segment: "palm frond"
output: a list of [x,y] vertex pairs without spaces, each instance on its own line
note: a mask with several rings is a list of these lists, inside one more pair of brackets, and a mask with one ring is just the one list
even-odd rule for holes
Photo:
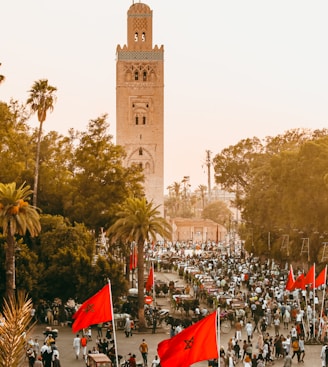
[[19,292],[17,298],[12,297],[7,300],[5,298],[3,309],[4,325],[0,325],[0,367],[17,367],[22,366],[25,355],[25,350],[26,336],[29,331],[29,326],[31,319],[32,300],[27,297],[23,292]]

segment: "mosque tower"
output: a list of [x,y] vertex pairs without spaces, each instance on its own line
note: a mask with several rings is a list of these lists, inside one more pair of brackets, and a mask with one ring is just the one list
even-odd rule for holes
[[117,49],[116,72],[116,143],[124,147],[127,154],[125,165],[139,164],[142,168],[145,176],[145,192],[148,202],[153,201],[156,206],[160,205],[159,210],[163,216],[164,210],[164,47],[152,46],[152,11],[147,4],[133,2],[127,13],[127,44],[122,47],[118,44]]

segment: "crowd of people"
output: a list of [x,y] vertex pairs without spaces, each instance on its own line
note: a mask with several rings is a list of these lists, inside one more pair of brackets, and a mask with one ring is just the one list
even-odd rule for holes
[[[301,365],[306,359],[307,342],[313,340],[323,345],[321,354],[322,366],[328,367],[327,310],[324,290],[314,290],[309,287],[304,290],[297,289],[290,291],[285,290],[288,271],[288,265],[280,266],[272,260],[263,260],[243,252],[218,255],[217,251],[206,251],[202,249],[192,252],[178,248],[171,248],[165,250],[165,261],[172,261],[172,268],[186,281],[183,293],[199,300],[199,304],[189,312],[194,312],[193,320],[200,319],[219,306],[221,312],[235,310],[232,322],[234,333],[227,346],[221,346],[219,358],[221,367],[231,367],[239,363],[247,367],[261,367],[273,364],[277,360],[281,360],[284,366],[289,367],[293,360]],[[91,349],[89,346],[92,339],[91,330],[84,330],[74,338],[73,343],[76,359],[83,358],[88,366],[87,354],[104,353],[116,364],[115,346],[110,325],[103,337],[101,325],[97,330],[98,334]],[[58,349],[55,342],[50,339],[38,350],[37,343],[31,341],[27,350],[30,367],[39,367],[37,363],[41,359],[45,367],[55,367],[60,366]],[[137,366],[137,355],[144,366],[156,366],[161,364],[157,355],[152,362],[148,362],[148,349],[146,341],[142,339],[138,351],[134,351],[124,357],[118,356],[121,364],[125,361],[127,367]],[[133,330],[132,320],[127,319],[123,332],[131,339]],[[161,271],[160,263],[162,256],[155,248],[151,256],[158,260],[156,270]],[[185,325],[177,325],[170,331],[171,338],[182,330]],[[243,305],[243,312],[238,312],[233,306],[236,300]],[[219,366],[219,360],[208,360],[208,366]],[[303,271],[299,268],[296,273]]]
[[55,337],[50,333],[48,333],[45,338],[44,342],[41,346],[37,338],[30,338],[27,343],[26,354],[28,361],[29,367],[61,367],[59,351],[57,347]]
[[[209,298],[214,302],[210,305],[214,308],[219,307],[221,311],[233,309],[233,303],[237,300],[242,302],[244,310],[243,314],[234,313],[233,322],[235,329],[234,337],[230,339],[226,348],[221,347],[220,354],[220,367],[231,367],[238,363],[242,363],[246,367],[260,367],[273,364],[276,360],[280,359],[286,367],[290,366],[293,360],[302,365],[306,356],[306,345],[308,341],[324,344],[320,357],[323,362],[322,366],[327,366],[325,350],[328,358],[327,335],[327,310],[325,298],[325,289],[314,289],[309,286],[304,289],[285,290],[288,273],[287,263],[283,268],[271,260],[262,260],[257,257],[241,252],[236,256],[208,256],[206,251],[198,251],[176,262],[179,270],[183,269],[183,275],[195,298],[200,298],[203,305]],[[207,365],[215,367],[219,364],[217,360],[210,360]],[[207,274],[206,283],[202,284],[202,279],[203,274]],[[297,269],[296,273],[300,274],[303,269]],[[184,250],[178,249],[177,253],[181,254]],[[210,275],[212,282],[208,280]]]
[[[73,340],[73,347],[76,359],[80,359],[82,353],[82,359],[85,359],[86,366],[90,366],[90,355],[102,353],[108,356],[112,363],[112,366],[116,366],[116,360],[118,360],[120,366],[125,367],[137,367],[137,361],[137,357],[135,353],[128,353],[128,355],[124,357],[121,355],[116,355],[115,341],[112,338],[112,329],[109,324],[106,331],[105,337],[103,337],[101,324],[97,329],[97,336],[95,342],[91,349],[88,349],[88,343],[92,341],[92,337],[88,336],[88,331],[82,331],[82,335],[76,334]],[[139,350],[142,361],[142,367],[148,367],[148,345],[143,338],[139,346]],[[150,365],[150,367],[160,367],[160,361],[157,355],[156,355]],[[129,337],[132,336],[131,328],[129,332]]]

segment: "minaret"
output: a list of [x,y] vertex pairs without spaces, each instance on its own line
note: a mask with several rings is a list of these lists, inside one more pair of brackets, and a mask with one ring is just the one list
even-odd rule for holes
[[127,45],[117,47],[116,76],[116,143],[124,147],[127,153],[126,166],[136,164],[142,166],[145,176],[145,193],[148,201],[153,201],[155,205],[162,205],[158,208],[163,216],[164,210],[164,64],[164,47],[152,46],[152,11],[146,4],[138,2],[131,5],[127,13]]

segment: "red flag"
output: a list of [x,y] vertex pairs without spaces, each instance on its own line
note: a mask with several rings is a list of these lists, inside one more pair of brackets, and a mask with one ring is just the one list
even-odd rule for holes
[[314,285],[315,283],[315,263],[309,270],[304,279],[304,284],[307,285]]
[[212,314],[185,329],[170,339],[164,340],[158,344],[157,350],[160,358],[160,363],[162,367],[188,367],[193,364],[200,361],[218,358],[217,333],[217,312],[213,312]]
[[327,266],[327,264],[325,267],[319,274],[315,280],[315,288],[317,288],[322,285],[326,285]]
[[301,273],[296,279],[293,285],[291,290],[298,289],[306,290],[304,289],[306,289],[304,281],[305,278],[304,273]]
[[132,253],[130,255],[130,267],[129,265],[130,270],[136,269],[137,267],[137,251],[135,247],[135,245],[132,250]]
[[154,273],[153,266],[151,266],[146,284],[146,291],[150,291],[154,284]]
[[110,285],[108,284],[93,296],[84,302],[81,306],[73,316],[74,322],[72,326],[72,329],[74,333],[82,329],[94,324],[106,322],[112,320],[113,316],[112,314]]
[[286,288],[285,289],[289,291],[293,290],[293,286],[295,281],[293,272],[292,265],[290,265],[290,269],[288,275],[286,284]]

